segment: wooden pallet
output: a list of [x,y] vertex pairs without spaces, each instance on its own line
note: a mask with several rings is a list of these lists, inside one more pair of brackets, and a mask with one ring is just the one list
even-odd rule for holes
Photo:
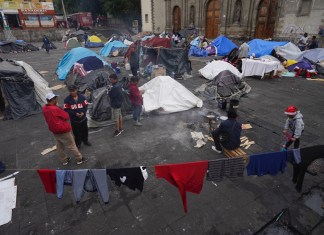
[[245,163],[247,161],[248,157],[247,153],[245,153],[241,148],[233,149],[235,150],[230,150],[223,148],[223,151],[226,157],[227,156],[228,158],[243,157]]

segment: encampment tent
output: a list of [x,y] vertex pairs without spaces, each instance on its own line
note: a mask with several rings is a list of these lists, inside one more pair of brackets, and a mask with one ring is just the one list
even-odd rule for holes
[[65,49],[71,49],[79,47],[83,47],[82,46],[78,40],[76,40],[78,39],[74,37],[69,39],[68,39],[65,44]]
[[128,47],[128,46],[123,43],[124,42],[118,41],[113,41],[107,44],[100,50],[99,54],[105,56],[111,56],[114,54],[111,54],[117,50],[118,50],[118,55],[123,55],[125,54]]
[[275,47],[280,46],[286,45],[288,42],[269,41],[260,39],[254,39],[248,42],[249,47],[249,51],[248,56],[250,56],[254,53],[255,57],[260,57],[264,55],[270,55],[275,48]]
[[175,74],[175,77],[180,77],[185,73],[190,73],[192,69],[191,67],[191,63],[189,60],[188,55],[188,51],[187,49],[179,48],[157,48],[143,47],[143,53],[145,58],[142,62],[141,66],[144,67],[150,63],[154,65],[161,64],[165,66],[167,74],[170,75],[173,73]]
[[172,78],[168,76],[159,76],[148,82],[139,88],[139,90],[145,91],[143,95],[143,104],[145,112],[150,112],[154,110],[158,110],[164,113],[170,113],[183,111],[188,110],[195,107],[200,107],[204,106],[202,100],[197,97],[186,88],[178,82]]
[[154,36],[156,37],[153,37],[144,41],[143,44],[144,46],[151,47],[158,47],[171,48],[171,40],[167,38],[161,38]]
[[225,56],[231,52],[234,48],[238,48],[236,44],[234,43],[229,39],[225,36],[221,35],[212,41],[211,45],[216,47],[217,49],[217,55],[220,56]]
[[222,71],[210,81],[205,84],[203,84],[194,91],[198,93],[202,96],[207,100],[210,101],[219,99],[228,100],[228,101],[233,98],[237,99],[238,98],[250,92],[251,88],[247,83],[241,80],[242,79],[228,70]]
[[209,80],[213,80],[218,74],[225,70],[228,70],[235,75],[241,78],[242,76],[242,74],[238,71],[239,70],[229,63],[224,61],[216,61],[214,60],[208,64],[203,68],[198,71],[200,75]]
[[93,48],[98,47],[103,47],[104,45],[104,44],[100,38],[97,36],[93,35],[91,36],[90,36],[85,44],[85,47]]
[[8,105],[5,110],[5,119],[17,119],[41,112],[41,107],[44,103],[44,98],[46,93],[50,91],[47,82],[29,65],[21,61],[6,61],[0,60],[0,88],[3,92],[2,94],[4,99],[7,101]]
[[86,48],[80,47],[71,50],[64,55],[61,59],[57,67],[56,73],[57,73],[59,80],[64,80],[74,64],[81,59],[90,56],[94,56],[101,60],[105,66],[109,64],[100,56],[93,51],[90,50]]

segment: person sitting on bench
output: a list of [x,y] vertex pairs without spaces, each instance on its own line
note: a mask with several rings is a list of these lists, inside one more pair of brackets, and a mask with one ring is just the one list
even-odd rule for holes
[[240,146],[241,141],[240,140],[242,128],[242,123],[236,120],[237,116],[236,112],[231,110],[227,112],[228,119],[222,122],[221,123],[218,128],[213,131],[212,134],[214,140],[215,146],[212,146],[212,149],[218,153],[221,153],[223,149],[224,148],[229,150],[233,150],[239,148]]

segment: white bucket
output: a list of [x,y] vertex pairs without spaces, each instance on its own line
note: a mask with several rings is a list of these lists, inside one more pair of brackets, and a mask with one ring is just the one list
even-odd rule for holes
[[132,68],[130,68],[130,63],[125,63],[125,70],[128,71]]

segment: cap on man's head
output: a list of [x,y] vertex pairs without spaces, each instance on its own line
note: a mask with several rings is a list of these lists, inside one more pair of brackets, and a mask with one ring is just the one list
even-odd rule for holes
[[58,97],[59,96],[53,93],[47,93],[45,97],[47,101],[49,101],[53,99],[54,98]]
[[238,113],[232,110],[229,110],[227,113],[228,118],[237,118],[238,115],[236,114]]
[[69,85],[68,88],[69,91],[72,91],[77,90],[77,86],[75,85]]

